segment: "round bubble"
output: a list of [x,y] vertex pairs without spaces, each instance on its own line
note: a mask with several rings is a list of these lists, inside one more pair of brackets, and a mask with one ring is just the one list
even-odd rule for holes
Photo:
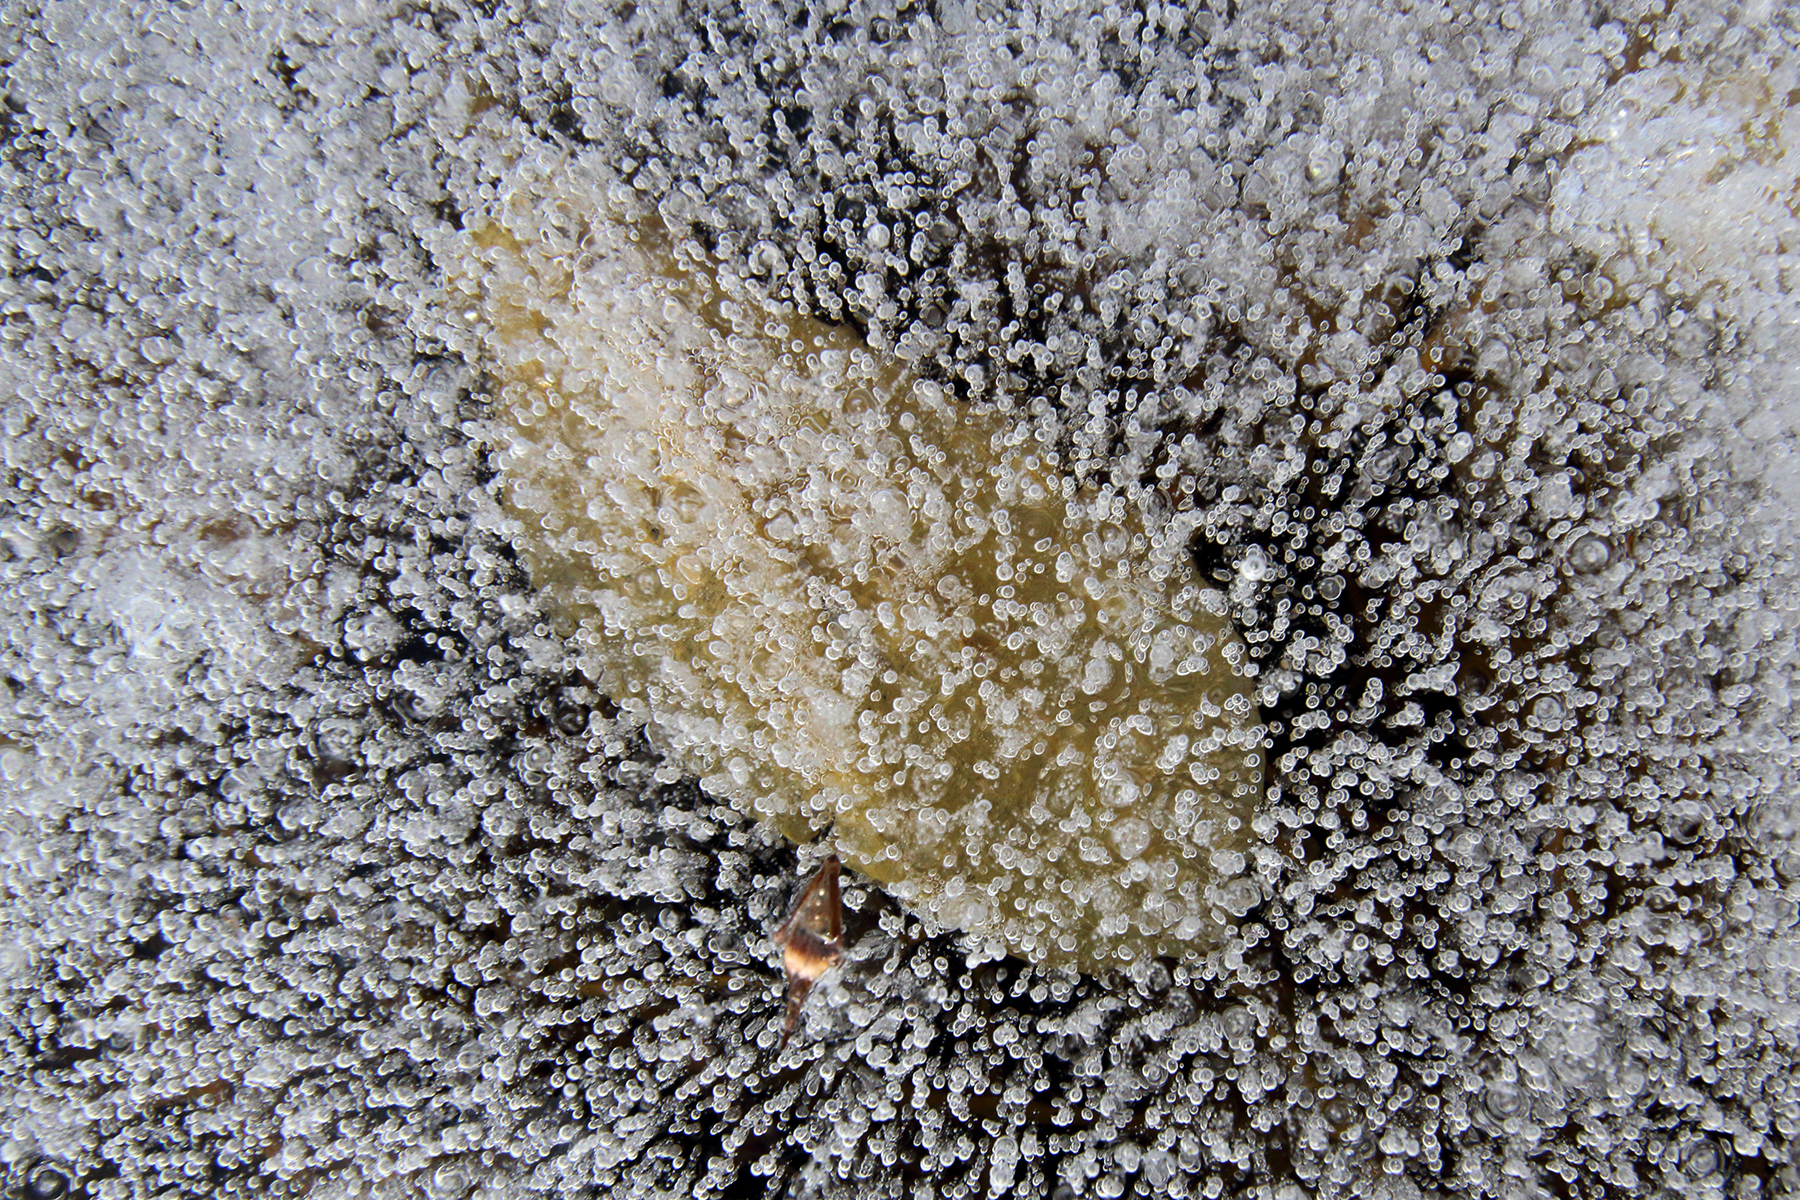
[[1606,568],[1612,561],[1613,551],[1610,542],[1596,534],[1588,533],[1578,538],[1570,547],[1568,553],[1568,563],[1575,571],[1586,574],[1596,573]]

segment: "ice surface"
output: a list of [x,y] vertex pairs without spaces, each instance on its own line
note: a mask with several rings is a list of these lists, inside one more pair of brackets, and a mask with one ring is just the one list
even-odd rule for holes
[[[1785,4],[1019,6],[1014,5],[20,5],[0,28],[0,1139],[0,1189],[31,1196],[688,1196],[1779,1197],[1800,1193],[1794,756],[1800,319],[1796,306],[1796,14]],[[1043,962],[942,902],[993,900],[974,873],[846,873],[846,961],[822,979],[786,1048],[775,928],[824,846],[797,848],[704,761],[726,735],[631,694],[617,651],[567,634],[512,495],[518,434],[481,298],[527,285],[502,252],[468,272],[476,232],[536,212],[573,164],[616,229],[657,227],[740,308],[706,312],[641,243],[623,277],[648,304],[626,361],[686,327],[740,338],[656,367],[719,376],[683,396],[755,395],[774,319],[856,357],[870,407],[830,410],[805,470],[851,467],[857,537],[924,539],[936,518],[869,464],[874,435],[826,448],[822,433],[905,398],[882,380],[935,384],[929,446],[972,464],[965,428],[1064,498],[1116,497],[1117,515],[1054,514],[1125,545],[1038,544],[1045,578],[1119,567],[1172,629],[1240,648],[1244,724],[1268,739],[1243,831],[1184,860],[1215,934],[1101,971]],[[1124,693],[1181,656],[1076,627],[1058,677]],[[1135,802],[1073,837],[1069,871],[1121,870],[1172,842]],[[1013,821],[970,791],[936,835],[1017,880]],[[1131,758],[1165,772],[1210,763],[1223,706]],[[859,723],[826,694],[791,712],[789,750]],[[1114,946],[1157,919],[1145,903],[1092,909],[1087,942]],[[571,280],[617,269],[564,222],[564,255]],[[545,309],[546,331],[598,310],[599,292]],[[1181,571],[1218,606],[1178,616]],[[927,838],[869,826],[908,856]],[[926,811],[853,799],[845,815]]]

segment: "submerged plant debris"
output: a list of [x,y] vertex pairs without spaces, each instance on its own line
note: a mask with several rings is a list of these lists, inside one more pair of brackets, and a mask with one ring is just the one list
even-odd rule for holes
[[701,264],[674,266],[665,237],[620,225],[596,203],[604,188],[561,176],[535,205],[520,181],[496,225],[478,229],[468,280],[482,291],[508,431],[495,458],[533,584],[580,627],[586,674],[651,733],[654,747],[708,789],[803,842],[827,827],[841,855],[915,908],[1025,958],[1102,965],[1216,944],[1222,924],[1261,898],[1243,868],[1263,773],[1243,645],[1223,617],[1226,595],[1193,572],[1182,524],[1153,542],[1132,500],[1105,490],[1084,496],[1062,471],[1051,429],[1012,428],[1001,414],[962,412],[937,384],[882,364],[856,338],[807,320],[783,320]]
[[[42,1197],[1255,1197],[1782,1197],[1800,1194],[1800,864],[1795,799],[1800,391],[1800,33],[1786,4],[1174,5],[444,3],[19,7],[0,38],[0,1188]],[[1219,862],[1192,827],[1094,798],[1052,898],[1167,858],[1189,865],[1207,932],[1186,939],[1096,911],[1070,951],[948,903],[952,880],[1024,880],[1034,787],[983,778],[961,793],[879,794],[850,778],[875,749],[950,758],[949,728],[844,744],[797,707],[736,780],[724,714],[667,699],[694,652],[556,566],[648,545],[560,546],[517,452],[633,393],[571,378],[580,347],[693,381],[678,397],[824,407],[759,496],[800,496],[842,450],[851,507],[828,538],[799,536],[828,504],[726,519],[850,598],[794,617],[802,688],[882,642],[876,543],[961,536],[952,516],[882,502],[875,412],[914,418],[902,458],[997,462],[1056,501],[1015,515],[995,476],[943,494],[1032,527],[1011,568],[1078,560],[1066,589],[1121,586],[1209,658],[1243,647],[1228,690],[1252,710],[1185,726],[1189,766],[1210,729],[1255,733],[1255,796],[1207,799],[1242,822]],[[830,850],[842,850],[842,959],[817,979],[788,1039],[780,923]],[[1155,679],[1089,599],[1047,673],[1145,695]],[[533,380],[497,308],[507,288],[539,295],[543,418],[516,405]],[[1025,654],[958,634],[976,702],[1024,695]],[[895,819],[931,811],[960,862],[936,866]],[[669,464],[737,425],[712,418],[673,432]],[[789,376],[785,392],[731,381],[733,360]],[[713,666],[760,643],[727,620]],[[632,311],[633,341],[575,320]],[[697,354],[644,364],[691,333]],[[1020,613],[975,626],[1029,634]]]
[[786,981],[787,1007],[782,1034],[784,1044],[794,1031],[800,1011],[814,983],[843,959],[843,912],[839,883],[840,863],[836,856],[829,856],[820,870],[802,889],[793,910],[774,936],[775,945],[781,950]]

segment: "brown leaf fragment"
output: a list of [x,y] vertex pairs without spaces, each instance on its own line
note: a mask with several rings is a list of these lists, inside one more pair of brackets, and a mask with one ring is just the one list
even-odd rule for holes
[[842,958],[842,907],[839,890],[839,859],[833,854],[823,865],[802,891],[790,915],[773,937],[781,949],[787,981],[787,1008],[782,1040],[784,1046],[796,1026],[800,1010],[813,984]]

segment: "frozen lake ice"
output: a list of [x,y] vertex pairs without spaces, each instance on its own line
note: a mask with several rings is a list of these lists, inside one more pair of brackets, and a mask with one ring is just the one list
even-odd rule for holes
[[[1794,757],[1800,386],[1800,28],[1783,4],[998,6],[853,5],[40,5],[0,21],[0,373],[0,1166],[9,1194],[111,1196],[1782,1196],[1800,1194]],[[843,854],[844,959],[818,981],[787,1044],[778,924],[829,852]]]

